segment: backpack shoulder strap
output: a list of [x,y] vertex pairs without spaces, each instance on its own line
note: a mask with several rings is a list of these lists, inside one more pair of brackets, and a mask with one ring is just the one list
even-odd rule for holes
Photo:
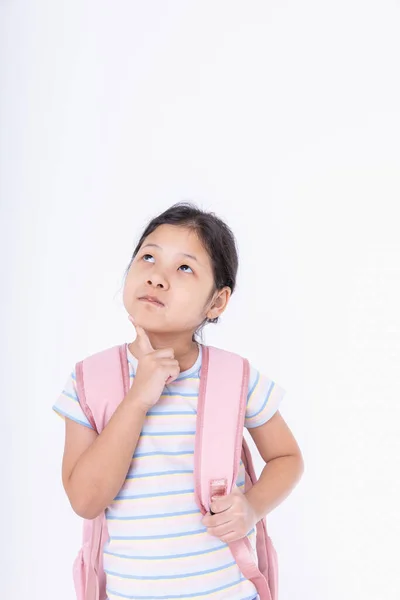
[[78,397],[82,408],[89,421],[96,431],[100,433],[108,422],[118,405],[122,401],[129,389],[129,370],[126,351],[126,343],[106,349],[88,357],[76,364],[76,374]]
[[[243,446],[243,434],[249,379],[250,367],[248,360],[228,351],[209,346],[203,346],[203,354],[200,381],[195,442],[195,462],[194,469],[196,501],[203,515],[209,511],[212,496],[230,494],[236,482]],[[249,539],[246,537],[229,544],[231,552],[243,575],[254,583],[261,600],[272,600],[271,592],[266,578],[259,569]]]
[[[81,407],[92,426],[99,434],[103,430],[117,407],[129,390],[129,369],[126,350],[126,343],[97,353],[86,358],[76,365],[76,377],[78,397]],[[74,575],[75,589],[79,600],[106,600],[106,579],[103,566],[103,548],[109,537],[105,516],[104,512],[92,520],[84,520],[83,531],[82,562],[78,560],[75,564]]]
[[203,350],[197,416],[195,444],[195,463],[194,468],[196,501],[204,515],[209,509],[212,496],[229,494],[235,485],[240,463],[249,374],[249,362],[236,354],[210,346],[203,346]]

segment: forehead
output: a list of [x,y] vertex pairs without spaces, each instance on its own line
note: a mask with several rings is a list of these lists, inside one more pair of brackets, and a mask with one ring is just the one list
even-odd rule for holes
[[142,245],[144,246],[149,243],[153,243],[158,245],[165,251],[177,254],[193,254],[201,262],[208,262],[209,258],[208,254],[201,240],[196,232],[192,229],[181,226],[163,224],[155,229],[152,233],[145,238]]

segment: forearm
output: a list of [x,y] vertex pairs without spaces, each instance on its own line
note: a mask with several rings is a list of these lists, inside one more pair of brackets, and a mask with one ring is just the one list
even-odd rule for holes
[[304,470],[303,458],[299,455],[290,455],[276,458],[268,462],[265,466],[261,474],[259,479],[249,491],[245,494],[247,499],[250,503],[257,517],[257,522],[263,518],[283,501],[291,492],[300,480]]
[[146,415],[146,411],[136,402],[133,394],[129,393],[122,401],[104,429],[90,446],[82,455],[73,469],[68,482],[70,500],[74,510],[84,518],[94,518],[104,510],[112,501],[118,493],[124,482],[131,463],[134,451],[137,445]]

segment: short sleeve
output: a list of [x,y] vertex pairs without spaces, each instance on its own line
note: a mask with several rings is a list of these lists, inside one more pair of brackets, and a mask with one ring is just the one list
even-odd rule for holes
[[278,410],[283,397],[286,393],[286,390],[274,381],[251,365],[250,366],[250,372],[248,392],[245,420],[245,427],[249,429],[257,427],[266,423],[275,413]]
[[76,374],[74,369],[71,373],[65,385],[63,390],[52,408],[58,414],[63,418],[68,418],[93,430],[93,428],[82,410],[78,397],[76,383]]

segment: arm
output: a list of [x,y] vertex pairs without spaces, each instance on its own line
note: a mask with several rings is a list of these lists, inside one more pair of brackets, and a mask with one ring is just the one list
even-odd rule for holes
[[282,502],[291,492],[299,481],[304,471],[304,464],[301,452],[297,443],[288,426],[278,411],[265,424],[254,428],[248,429],[263,459],[267,463],[262,472],[259,479],[251,489],[245,494],[254,511],[258,521]]
[[304,470],[303,460],[298,445],[281,415],[277,412],[263,425],[249,429],[252,436],[266,464],[258,481],[244,495],[237,487],[227,496],[216,498],[212,501],[210,507],[213,514],[207,513],[202,521],[207,528],[209,534],[217,537],[225,543],[231,543],[246,536],[251,528],[267,514],[287,497],[299,480]]
[[124,483],[143,425],[146,415],[146,408],[135,400],[135,396],[131,389],[121,403],[100,435],[90,429],[67,418],[65,444],[62,469],[62,478],[64,487],[74,511],[83,518],[92,519],[99,515],[112,501],[118,493]]
[[147,413],[158,401],[166,382],[174,381],[178,377],[180,370],[178,361],[174,357],[174,350],[170,348],[154,350],[144,329],[135,324],[138,338],[138,351],[140,355],[137,370],[133,384],[103,430],[100,435],[87,427],[66,419],[66,436],[62,470],[63,485],[75,512],[84,518],[92,519],[99,515],[113,500],[123,485],[133,457]]

